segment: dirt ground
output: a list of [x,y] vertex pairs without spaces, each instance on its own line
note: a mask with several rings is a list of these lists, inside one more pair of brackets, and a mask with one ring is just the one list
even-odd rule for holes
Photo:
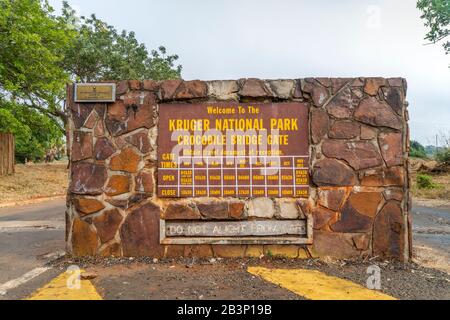
[[364,286],[368,278],[367,267],[377,265],[381,268],[382,284],[382,291],[399,299],[408,300],[422,299],[431,300],[450,299],[450,277],[447,273],[413,264],[392,263],[384,261],[341,261],[265,259],[229,259],[197,260],[187,259],[160,261],[154,261],[150,259],[123,259],[87,259],[62,260],[55,265],[63,271],[69,265],[77,265],[87,271],[99,275],[93,281],[95,286],[104,299],[119,300],[164,300],[168,299],[183,300],[235,300],[239,299],[250,300],[297,300],[303,298],[285,289],[265,281],[247,272],[247,267],[256,266],[283,269],[305,269],[318,270],[327,274],[350,280]]
[[16,172],[14,175],[0,177],[0,205],[8,203],[20,202],[30,200],[65,195],[67,191],[68,179],[67,162],[57,162],[50,164],[38,164],[24,165],[20,164],[15,166]]

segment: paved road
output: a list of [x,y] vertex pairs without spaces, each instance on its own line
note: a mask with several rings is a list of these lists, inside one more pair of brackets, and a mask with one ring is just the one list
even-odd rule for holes
[[44,272],[44,269],[38,269],[43,267],[45,263],[54,258],[55,254],[63,252],[65,248],[65,235],[64,224],[65,200],[57,200],[38,204],[5,208],[0,208],[0,290],[5,283],[17,280],[18,282],[8,284],[13,287],[23,280],[23,276],[32,271],[31,276]]
[[[43,284],[58,272],[55,270],[48,270],[40,269],[45,263],[54,258],[54,254],[63,252],[65,247],[64,238],[64,222],[65,200],[56,200],[38,204],[8,208],[0,208],[0,290],[5,283],[24,280],[23,276],[32,271],[42,272],[43,273],[25,284],[9,290],[5,295],[0,294],[0,299],[5,298],[10,299],[29,295],[31,291]],[[415,244],[426,246],[437,250],[450,262],[450,208],[442,209],[419,207],[414,207],[413,213],[414,223],[414,234]]]

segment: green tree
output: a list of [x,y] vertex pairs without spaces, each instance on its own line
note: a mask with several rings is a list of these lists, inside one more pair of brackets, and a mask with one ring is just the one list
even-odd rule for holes
[[[46,0],[0,0],[0,106],[3,119],[2,130],[10,129],[23,138],[29,133],[28,140],[36,139],[43,148],[50,143],[55,143],[53,128],[59,128],[58,138],[62,138],[65,132],[67,116],[64,108],[65,84],[71,81],[101,81],[129,79],[152,79],[159,80],[180,78],[182,67],[174,65],[178,59],[178,55],[167,55],[165,47],[160,47],[149,54],[145,46],[138,42],[133,32],[119,32],[113,27],[95,17],[77,17],[73,9],[65,2],[61,17],[56,15]],[[48,140],[44,144],[39,133],[52,132],[45,136]],[[38,122],[46,125],[37,130],[33,130]],[[32,151],[33,147],[29,146],[23,150]],[[35,146],[36,151],[42,148]]]
[[413,140],[410,144],[410,155],[411,157],[422,158],[427,158],[427,155],[425,147],[417,141]]
[[30,108],[35,109],[49,117],[56,123],[65,117],[59,105],[63,97],[61,88],[63,84],[67,82],[69,78],[67,72],[59,66],[64,57],[65,48],[70,44],[75,33],[68,29],[64,21],[54,16],[53,10],[46,1],[34,0],[0,0],[0,95],[15,101],[19,101]]
[[0,106],[0,132],[10,132],[14,134],[16,142],[16,157],[17,161],[22,162],[26,160],[40,160],[44,158],[46,151],[53,147],[63,145],[63,140],[58,126],[46,116],[35,110],[30,110],[27,106],[5,101],[1,101]]
[[[450,32],[450,0],[420,0],[417,2],[417,6],[423,13],[421,17],[425,22],[425,26],[429,28],[429,31],[425,39],[433,43],[437,43],[444,40],[449,36]],[[450,41],[446,41],[443,45],[447,55],[450,51]]]
[[64,1],[62,18],[70,28],[78,32],[75,41],[67,48],[63,62],[63,67],[70,73],[72,80],[86,82],[116,80],[136,79],[140,80],[145,79],[162,80],[180,78],[182,67],[174,64],[179,57],[175,55],[167,55],[165,47],[160,47],[149,54],[144,44],[138,43],[134,32],[123,31],[119,32],[112,26],[92,15],[88,17],[77,17],[75,12],[68,3]]

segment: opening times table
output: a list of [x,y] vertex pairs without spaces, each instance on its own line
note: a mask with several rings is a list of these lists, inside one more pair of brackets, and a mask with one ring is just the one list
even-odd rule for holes
[[265,156],[257,157],[243,157],[229,158],[215,157],[211,158],[197,157],[180,157],[177,164],[171,161],[161,161],[158,170],[158,196],[164,198],[209,197],[234,197],[247,198],[266,197],[281,198],[285,197],[304,198],[309,196],[309,156],[285,156],[279,157]]

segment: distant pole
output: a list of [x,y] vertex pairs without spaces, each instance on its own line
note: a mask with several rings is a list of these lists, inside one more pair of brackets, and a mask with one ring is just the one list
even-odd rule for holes
[[438,152],[438,134],[436,134],[436,143],[435,150],[436,156],[435,154],[437,160]]

